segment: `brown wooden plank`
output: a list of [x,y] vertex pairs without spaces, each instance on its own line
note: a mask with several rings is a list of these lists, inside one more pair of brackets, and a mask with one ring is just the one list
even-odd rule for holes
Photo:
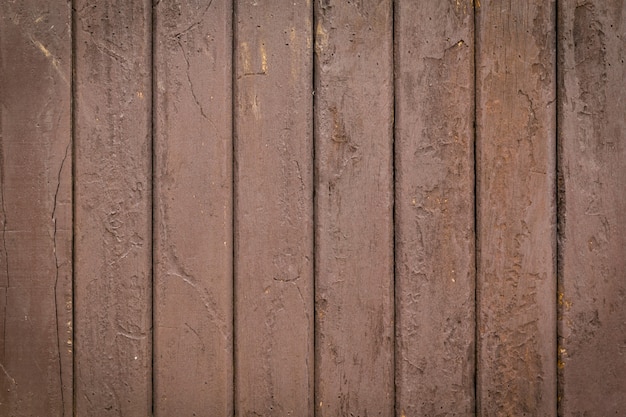
[[626,2],[593,0],[585,2],[559,1],[559,205],[560,223],[559,302],[560,306],[559,371],[560,416],[598,415],[605,416],[626,415],[626,221],[626,95],[625,85],[626,73]]
[[178,2],[171,0],[161,0],[155,8],[155,211],[155,304],[155,397],[155,416],[227,416],[233,414],[232,285],[232,114],[231,97],[232,3],[228,0],[205,0]]
[[358,2],[316,2],[315,126],[316,152],[316,403],[319,416],[358,415],[393,415],[394,406],[393,197],[392,149],[393,133],[393,90],[392,1],[365,0]]
[[146,416],[151,414],[151,365],[152,361],[151,344],[151,246],[151,2],[147,0],[129,2],[124,0],[76,0],[75,25],[75,176],[75,389],[76,414],[80,416]]
[[470,2],[412,1],[397,1],[395,8],[396,81],[395,142],[396,323],[396,408],[398,416],[474,415],[474,343],[475,313],[474,214],[474,111],[474,53],[473,8]]
[[479,340],[477,384],[478,412],[484,416],[556,416],[556,336],[555,209],[555,1],[503,2],[483,0],[476,11],[477,17],[477,205],[478,271],[477,275]]
[[71,98],[71,10],[67,1],[0,2],[0,222],[2,228],[0,240],[0,383],[0,416],[72,416],[72,334],[71,231],[72,227],[70,106]]
[[235,27],[235,245],[235,406],[237,415],[313,416],[313,286],[312,79],[312,6],[308,0],[265,2],[236,1]]

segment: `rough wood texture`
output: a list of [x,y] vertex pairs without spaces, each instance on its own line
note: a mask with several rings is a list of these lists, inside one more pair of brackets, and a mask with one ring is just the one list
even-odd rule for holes
[[396,312],[396,407],[398,416],[474,415],[474,339],[475,317],[474,212],[474,127],[474,53],[473,8],[469,2],[413,1],[398,1],[395,6],[396,78],[395,154]]
[[233,415],[232,332],[232,119],[231,93],[232,3],[227,0],[184,1],[184,7],[174,0],[161,0],[155,8],[155,85],[156,89],[155,126],[155,333],[155,415],[160,416],[220,416]]
[[477,390],[478,412],[483,416],[554,416],[556,412],[556,335],[555,206],[555,5],[553,1],[538,0],[503,4],[499,1],[483,0],[477,10],[477,170],[478,304],[478,357]]
[[72,416],[71,245],[72,214],[71,191],[70,78],[71,52],[70,7],[66,1],[31,1],[0,2],[0,283],[0,416]]
[[147,0],[130,2],[123,0],[77,0],[75,16],[76,65],[75,70],[75,233],[75,336],[76,342],[75,365],[75,394],[76,414],[80,416],[146,416],[151,414],[152,405],[151,302],[151,257],[152,245],[151,222],[151,2]]
[[560,325],[559,355],[560,389],[560,416],[613,416],[626,414],[626,191],[626,93],[624,82],[626,78],[626,4],[622,1],[559,1],[559,127],[560,171],[559,181],[560,277],[559,283]]
[[393,415],[394,394],[393,203],[392,143],[393,139],[393,83],[392,12],[391,1],[364,0],[360,2],[316,1],[315,87],[316,173],[316,404],[319,416],[358,415]]
[[237,1],[236,5],[235,50],[235,221],[235,327],[236,331],[235,380],[235,407],[238,416],[313,416],[313,290],[312,80],[312,6],[308,0],[266,2]]

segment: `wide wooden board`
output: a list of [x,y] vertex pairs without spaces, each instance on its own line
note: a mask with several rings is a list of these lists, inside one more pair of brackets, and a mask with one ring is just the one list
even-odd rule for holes
[[555,1],[502,2],[490,0],[482,0],[477,8],[476,106],[477,148],[477,292],[478,338],[477,387],[478,414],[485,416],[556,415],[556,316],[555,137],[556,133],[555,90]]
[[232,415],[233,404],[232,293],[232,120],[231,92],[232,4],[229,0],[209,0],[187,1],[182,5],[175,1],[161,0],[154,9],[155,19],[154,71],[155,75],[155,133],[154,260],[155,264],[154,413],[158,416],[223,416]]
[[246,416],[313,416],[313,187],[312,100],[312,6],[309,0],[253,2],[242,0],[235,3],[235,67],[234,71],[235,181],[235,407],[237,415]]
[[475,303],[474,224],[474,15],[470,2],[408,1],[395,2],[395,170],[396,408],[398,416],[472,415],[474,411]]
[[559,346],[559,383],[560,415],[572,417],[586,415],[609,416],[626,415],[626,117],[626,4],[622,1],[595,1],[582,2],[564,1],[559,2],[559,218],[559,307],[560,311]]
[[75,342],[75,411],[77,416],[149,416],[152,409],[152,296],[152,213],[151,76],[151,1],[99,0],[75,0],[75,90],[74,94],[75,142]]
[[72,236],[71,153],[71,10],[67,1],[40,1],[0,2],[0,320],[0,416],[72,416],[72,269],[71,242]]
[[393,62],[392,1],[363,0],[358,2],[316,1],[315,88],[316,234],[316,404],[318,416],[358,415],[392,415],[394,408],[394,359],[393,150]]

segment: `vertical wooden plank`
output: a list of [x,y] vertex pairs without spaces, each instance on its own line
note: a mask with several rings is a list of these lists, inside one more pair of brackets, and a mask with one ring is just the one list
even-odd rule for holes
[[583,2],[559,1],[559,207],[560,255],[559,270],[560,338],[559,342],[560,416],[606,415],[626,415],[626,279],[626,118],[626,93],[624,81],[626,77],[626,3],[622,1],[592,1]]
[[475,317],[474,210],[474,71],[474,53],[473,8],[471,2],[420,2],[400,0],[395,5],[396,95],[395,131],[396,313],[396,407],[398,416],[443,415],[474,415],[474,339]]
[[312,7],[309,0],[261,2],[242,0],[236,2],[235,25],[235,303],[235,406],[237,416],[274,415],[313,416],[313,289],[312,80]]
[[71,416],[72,412],[71,291],[71,234],[72,224],[70,104],[71,96],[71,10],[67,1],[0,2],[0,226],[0,416]]
[[151,2],[147,0],[129,2],[122,0],[76,0],[75,25],[75,164],[75,335],[76,341],[75,364],[75,396],[76,414],[80,416],[146,416],[151,414],[151,340],[151,193]]
[[393,415],[394,402],[393,198],[393,88],[392,1],[363,0],[358,2],[316,1],[315,123],[316,157],[316,402],[319,416],[358,415]]
[[556,340],[555,197],[555,1],[503,2],[482,0],[477,11],[477,170],[478,305],[479,352],[477,381],[478,411],[483,416],[539,415],[553,417],[556,413]]
[[155,7],[155,206],[155,347],[155,416],[229,416],[233,412],[232,333],[232,90],[231,86],[232,74],[232,3],[228,0],[191,0],[185,1],[161,0]]

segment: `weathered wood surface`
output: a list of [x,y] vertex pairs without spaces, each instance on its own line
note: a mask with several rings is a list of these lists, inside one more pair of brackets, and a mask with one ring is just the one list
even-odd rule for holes
[[123,0],[75,0],[75,94],[74,98],[75,126],[75,311],[75,411],[77,416],[146,416],[151,414],[152,405],[151,260],[152,247],[151,212],[151,2],[147,0],[130,2]]
[[560,416],[612,416],[626,414],[626,149],[626,63],[626,3],[619,1],[610,2],[596,0],[584,2],[560,1],[559,10],[559,212],[560,267],[559,284],[560,330],[559,348]]
[[493,0],[430,2],[378,0],[345,1],[119,0],[0,1],[0,416],[293,415],[411,415],[557,416],[624,415],[626,383],[626,193],[625,102],[626,5],[620,0],[498,2]]
[[154,413],[158,416],[225,416],[233,413],[232,284],[232,126],[231,87],[232,71],[232,3],[228,0],[202,0],[186,2],[185,7],[173,0],[161,0],[154,9],[155,17],[155,145],[154,248],[155,266]]
[[357,415],[393,415],[394,406],[393,202],[393,82],[392,1],[365,1],[360,2],[315,2],[316,32],[315,96],[316,180],[316,405],[318,416]]
[[395,101],[395,145],[396,341],[396,408],[398,416],[472,415],[474,411],[474,344],[475,314],[474,213],[474,75],[473,71],[474,53],[473,8],[469,2],[418,2],[407,0],[395,4],[395,72],[396,76]]
[[235,143],[235,371],[235,408],[238,415],[313,416],[313,209],[312,80],[312,5],[306,0],[266,2],[237,1],[235,8],[235,87],[234,91]]
[[478,341],[477,386],[478,413],[483,416],[556,416],[556,356],[555,181],[555,1],[510,2],[505,5],[498,1],[482,0],[476,11],[477,133],[477,226],[478,264],[477,283]]
[[71,246],[72,213],[71,190],[70,78],[71,74],[71,10],[66,1],[0,2],[0,290],[0,416],[68,416],[72,415]]

